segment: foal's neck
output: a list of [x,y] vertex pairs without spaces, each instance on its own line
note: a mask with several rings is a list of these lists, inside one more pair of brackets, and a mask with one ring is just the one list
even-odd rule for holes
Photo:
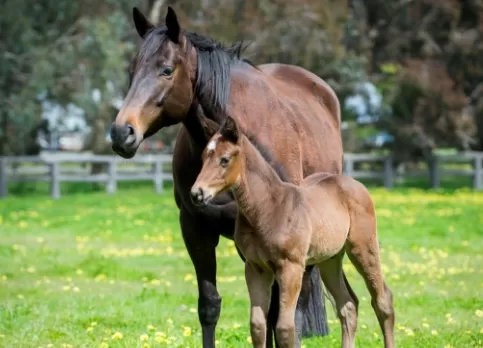
[[291,190],[291,185],[287,183],[283,182],[275,170],[263,157],[255,146],[245,136],[241,136],[241,150],[240,154],[242,162],[240,178],[233,190],[240,210],[254,228],[271,225],[270,221],[275,214],[278,206],[284,201]]

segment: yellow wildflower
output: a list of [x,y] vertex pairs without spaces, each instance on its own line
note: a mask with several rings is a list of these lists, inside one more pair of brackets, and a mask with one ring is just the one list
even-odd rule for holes
[[143,341],[147,341],[149,340],[149,336],[147,334],[143,334],[140,336],[140,340]]
[[191,328],[189,327],[184,327],[183,335],[186,337],[191,336]]
[[120,332],[116,332],[110,337],[114,340],[121,340],[123,338],[123,334]]
[[414,336],[414,333],[412,329],[407,328],[405,331],[405,333],[409,336]]

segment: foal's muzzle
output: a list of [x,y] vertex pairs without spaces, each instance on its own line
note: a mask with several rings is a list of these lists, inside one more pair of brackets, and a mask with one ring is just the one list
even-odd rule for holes
[[192,202],[196,205],[205,205],[209,203],[213,197],[212,195],[204,190],[200,187],[193,187],[191,190],[190,194]]

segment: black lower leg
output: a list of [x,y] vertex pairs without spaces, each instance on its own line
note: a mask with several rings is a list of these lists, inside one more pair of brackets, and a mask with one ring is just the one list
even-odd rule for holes
[[197,279],[199,295],[198,300],[198,313],[199,319],[202,329],[202,338],[203,348],[215,348],[215,331],[221,310],[221,298],[217,290],[216,283],[216,273],[217,269],[216,258],[216,249],[219,239],[219,234],[215,232],[202,220],[198,220],[181,210],[180,219],[181,227],[185,244],[195,269]]
[[220,316],[221,308],[221,298],[216,290],[210,294],[204,293],[203,295],[200,291],[200,296],[198,300],[198,313],[199,319],[202,329],[203,347],[215,347],[215,332],[216,326]]

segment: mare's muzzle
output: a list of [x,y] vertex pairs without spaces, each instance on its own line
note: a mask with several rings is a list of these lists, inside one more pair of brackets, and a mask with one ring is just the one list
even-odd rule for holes
[[128,158],[133,157],[136,151],[138,145],[135,128],[131,124],[119,125],[113,124],[110,131],[110,135],[112,142],[112,149],[118,154],[123,157]]

